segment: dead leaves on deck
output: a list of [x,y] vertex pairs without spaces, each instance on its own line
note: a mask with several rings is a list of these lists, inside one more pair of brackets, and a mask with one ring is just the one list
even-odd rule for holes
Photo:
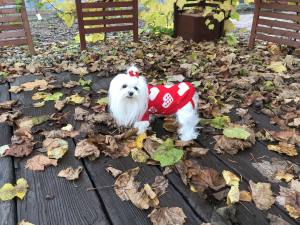
[[2,201],[6,201],[11,200],[15,197],[17,197],[22,200],[25,196],[29,187],[27,181],[23,178],[21,178],[16,181],[16,185],[14,187],[12,184],[8,183],[4,184],[0,189],[0,200]]

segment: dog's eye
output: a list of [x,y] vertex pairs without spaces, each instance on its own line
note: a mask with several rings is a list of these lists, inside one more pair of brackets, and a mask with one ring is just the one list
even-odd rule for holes
[[126,88],[127,86],[125,83],[122,87],[122,88]]
[[137,91],[138,91],[138,89],[135,85],[134,89]]

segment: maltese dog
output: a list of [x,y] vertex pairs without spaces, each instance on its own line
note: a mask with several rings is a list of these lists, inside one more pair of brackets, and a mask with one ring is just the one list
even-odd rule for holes
[[199,97],[194,87],[191,83],[185,82],[173,85],[158,85],[156,86],[148,85],[145,78],[139,75],[139,70],[133,66],[128,69],[126,74],[119,74],[111,81],[109,89],[109,108],[112,115],[115,119],[117,124],[121,126],[133,126],[138,129],[138,133],[144,133],[150,125],[149,120],[149,115],[171,115],[176,114],[179,125],[178,133],[181,140],[188,141],[197,138],[198,134],[196,130],[196,126],[199,120],[198,113],[198,105]]

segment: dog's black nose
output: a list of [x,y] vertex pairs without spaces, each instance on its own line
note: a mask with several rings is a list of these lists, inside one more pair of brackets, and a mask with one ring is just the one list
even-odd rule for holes
[[129,96],[133,96],[134,93],[132,92],[128,92]]

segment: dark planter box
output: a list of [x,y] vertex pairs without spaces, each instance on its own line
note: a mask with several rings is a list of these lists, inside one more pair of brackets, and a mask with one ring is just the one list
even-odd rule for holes
[[[185,40],[192,40],[196,42],[205,41],[212,41],[221,37],[223,34],[224,23],[222,22],[220,23],[212,17],[201,17],[200,15],[194,14],[188,14],[181,10],[178,10],[176,6],[173,8],[175,9],[174,14],[174,35],[175,37],[180,36]],[[206,19],[210,19],[214,25],[215,26],[213,30],[209,30],[205,23]]]

